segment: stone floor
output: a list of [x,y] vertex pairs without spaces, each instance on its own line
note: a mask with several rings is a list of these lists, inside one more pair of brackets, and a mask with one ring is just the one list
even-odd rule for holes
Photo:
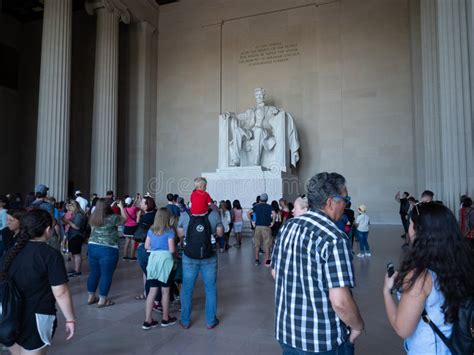
[[[268,269],[263,266],[258,267],[254,266],[251,242],[251,238],[246,238],[242,249],[233,248],[227,253],[219,256],[218,289],[218,314],[221,324],[214,330],[206,330],[203,309],[204,304],[203,289],[199,280],[195,295],[191,329],[182,330],[178,325],[167,328],[156,328],[145,332],[140,328],[144,318],[144,301],[137,301],[133,298],[141,291],[142,278],[138,266],[133,262],[120,261],[119,266],[115,274],[110,296],[117,304],[109,308],[98,309],[94,306],[86,306],[87,293],[86,289],[87,267],[85,275],[70,281],[78,321],[76,334],[72,340],[66,341],[63,327],[59,326],[50,353],[59,354],[237,354],[280,354],[279,347],[273,336],[273,281]],[[354,259],[357,283],[354,293],[366,323],[366,334],[362,336],[356,344],[356,353],[367,355],[396,355],[403,354],[402,341],[393,332],[386,319],[381,291],[386,264],[390,261],[398,261],[401,242],[399,227],[389,226],[373,226],[369,240],[374,255],[368,260]],[[61,315],[59,325],[64,323]]]

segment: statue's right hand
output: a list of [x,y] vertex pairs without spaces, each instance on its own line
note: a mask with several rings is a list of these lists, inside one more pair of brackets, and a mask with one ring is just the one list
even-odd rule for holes
[[231,116],[229,112],[225,112],[223,113],[219,116],[223,118],[222,119],[226,120],[227,119],[231,117],[229,116]]

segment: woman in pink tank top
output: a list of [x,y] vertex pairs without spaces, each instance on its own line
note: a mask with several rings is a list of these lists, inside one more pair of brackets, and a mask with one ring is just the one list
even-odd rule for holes
[[[123,255],[123,260],[136,260],[136,247],[135,243],[133,239],[134,234],[138,226],[138,221],[140,217],[140,209],[134,205],[134,200],[130,197],[125,198],[125,206],[124,211],[126,216],[126,220],[124,224],[124,233],[125,241]],[[130,247],[130,257],[128,255],[129,245]]]

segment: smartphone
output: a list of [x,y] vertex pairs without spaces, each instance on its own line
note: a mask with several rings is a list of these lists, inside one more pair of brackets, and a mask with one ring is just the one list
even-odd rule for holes
[[392,277],[395,272],[395,268],[393,262],[391,262],[387,264],[387,271],[388,277]]

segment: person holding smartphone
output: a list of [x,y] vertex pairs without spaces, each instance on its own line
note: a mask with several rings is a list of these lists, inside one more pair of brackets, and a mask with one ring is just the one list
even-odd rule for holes
[[[410,355],[432,354],[443,355],[450,355],[451,351],[438,335],[434,331],[421,317],[425,310],[432,323],[447,337],[451,335],[453,324],[458,318],[458,311],[461,304],[464,300],[474,295],[474,262],[454,215],[446,206],[433,202],[415,204],[408,230],[408,237],[409,243],[399,270],[391,276],[387,273],[384,284],[383,293],[386,311],[389,322],[397,334],[403,339],[406,352]],[[392,291],[396,291],[398,302],[394,299]]]

